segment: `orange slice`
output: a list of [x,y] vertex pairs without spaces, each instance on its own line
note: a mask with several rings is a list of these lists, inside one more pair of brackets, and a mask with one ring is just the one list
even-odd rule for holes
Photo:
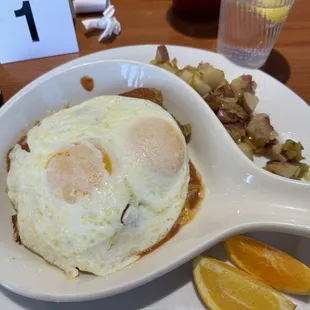
[[198,256],[193,261],[193,273],[196,286],[201,298],[210,310],[260,310],[264,309],[273,310],[292,310],[297,307],[287,298],[269,286],[254,278],[244,272],[237,269],[229,265],[214,259],[202,256]]
[[232,262],[238,267],[248,273],[255,276],[278,290],[286,293],[302,295],[306,295],[310,294],[310,269],[299,261],[285,253],[260,242],[250,238],[242,236],[237,236],[228,239],[224,242],[224,246],[227,253]]

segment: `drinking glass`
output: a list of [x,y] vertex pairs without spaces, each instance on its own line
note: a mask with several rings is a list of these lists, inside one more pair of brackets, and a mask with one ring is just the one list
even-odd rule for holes
[[242,66],[254,68],[262,67],[266,61],[272,49],[286,19],[295,0],[222,0],[220,15],[218,38],[217,49],[218,53],[222,54],[232,61]]

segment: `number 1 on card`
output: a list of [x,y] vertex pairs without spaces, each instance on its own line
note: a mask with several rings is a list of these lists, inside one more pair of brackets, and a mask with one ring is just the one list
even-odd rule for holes
[[40,41],[36,26],[32,11],[29,1],[23,1],[23,5],[21,9],[17,10],[14,11],[16,17],[20,17],[25,16],[28,24],[29,29],[32,39],[33,42],[38,42]]
[[78,52],[79,49],[75,31],[70,3],[73,0],[0,0],[0,63],[4,64],[12,62]]

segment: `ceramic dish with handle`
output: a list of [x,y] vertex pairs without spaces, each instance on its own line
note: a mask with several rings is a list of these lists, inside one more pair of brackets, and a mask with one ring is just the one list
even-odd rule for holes
[[[2,172],[0,182],[1,220],[0,231],[2,248],[0,254],[0,282],[2,286],[17,293],[38,299],[56,301],[77,301],[94,299],[113,295],[133,288],[152,280],[177,267],[228,236],[246,231],[263,230],[287,232],[306,236],[310,236],[310,215],[309,210],[310,184],[284,179],[268,173],[258,167],[244,156],[210,109],[197,93],[181,80],[169,73],[153,66],[127,61],[94,61],[85,56],[80,64],[74,63],[66,65],[43,76],[26,87],[5,104],[0,113],[1,140],[0,153],[0,161]],[[106,94],[116,94],[137,87],[151,87],[159,89],[163,92],[165,106],[179,121],[192,124],[192,137],[189,146],[190,156],[202,176],[206,191],[205,196],[194,219],[180,230],[175,236],[155,251],[128,267],[116,273],[104,277],[82,274],[77,279],[67,280],[62,271],[55,267],[49,265],[41,258],[14,242],[12,236],[11,217],[13,210],[5,192],[6,184],[5,161],[7,152],[21,136],[21,131],[28,131],[37,120],[43,119],[51,111],[59,110],[66,104],[75,105],[95,96]],[[96,83],[93,92],[87,92],[80,86],[80,78],[85,75],[91,76]]]

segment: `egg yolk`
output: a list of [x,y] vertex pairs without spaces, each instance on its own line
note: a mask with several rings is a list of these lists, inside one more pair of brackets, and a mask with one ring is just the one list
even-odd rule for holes
[[136,123],[131,129],[129,133],[130,135],[129,139],[133,153],[135,154],[135,158],[152,172],[170,175],[178,172],[181,168],[183,164],[185,155],[185,148],[182,134],[177,131],[170,123],[165,120],[158,118],[148,118]]
[[103,160],[104,165],[105,163],[105,168],[110,175],[112,174],[112,163],[110,158],[108,154],[103,151],[102,150]]
[[111,173],[112,169],[112,164],[108,155],[104,152],[99,150],[94,146],[82,144],[72,145],[72,146],[66,150],[56,154],[50,160],[47,166],[46,175],[48,184],[52,192],[59,198],[71,204],[75,203],[78,197],[82,197],[90,194],[91,191],[99,185],[105,172]]

